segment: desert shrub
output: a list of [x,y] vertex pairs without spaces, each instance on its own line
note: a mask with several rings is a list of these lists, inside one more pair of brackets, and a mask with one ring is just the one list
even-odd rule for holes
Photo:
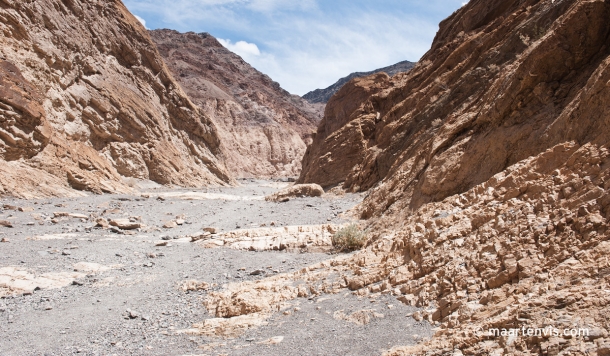
[[361,248],[365,245],[367,238],[366,231],[361,231],[357,224],[353,223],[342,228],[335,233],[332,238],[332,243],[334,247],[340,250],[345,251],[349,251],[356,250]]

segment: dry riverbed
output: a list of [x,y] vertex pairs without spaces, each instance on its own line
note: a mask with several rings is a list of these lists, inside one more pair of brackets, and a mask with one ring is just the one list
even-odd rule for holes
[[[279,182],[245,180],[240,187],[199,190],[173,189],[142,183],[139,194],[90,196],[79,198],[28,200],[3,199],[0,232],[0,330],[0,355],[67,355],[72,354],[115,355],[285,355],[378,354],[392,346],[411,344],[432,334],[428,323],[416,321],[409,316],[416,309],[404,305],[389,293],[377,293],[362,298],[344,289],[329,293],[313,293],[281,303],[281,310],[267,313],[247,328],[218,335],[197,331],[196,326],[217,317],[205,305],[210,296],[239,284],[296,275],[301,269],[338,257],[327,247],[332,232],[351,220],[343,213],[361,201],[361,195],[328,195],[318,198],[296,198],[284,203],[266,202],[263,197],[287,185]],[[124,230],[112,222],[133,225],[138,227]]]

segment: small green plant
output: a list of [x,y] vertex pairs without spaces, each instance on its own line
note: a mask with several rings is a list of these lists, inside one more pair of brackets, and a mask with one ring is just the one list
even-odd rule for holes
[[342,228],[335,233],[332,238],[332,243],[334,247],[342,251],[351,251],[356,250],[361,248],[365,245],[367,238],[366,231],[361,231],[357,224],[354,223]]

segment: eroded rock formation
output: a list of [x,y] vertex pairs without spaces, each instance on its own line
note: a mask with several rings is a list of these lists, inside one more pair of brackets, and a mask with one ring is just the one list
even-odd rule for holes
[[171,30],[156,30],[150,32],[152,37],[172,72],[186,92],[217,125],[221,142],[220,148],[229,171],[237,177],[259,177],[298,176],[301,170],[301,160],[321,117],[322,104],[311,104],[297,96],[289,94],[267,76],[253,68],[240,57],[222,46],[215,38],[206,33],[188,33],[184,34]]
[[25,197],[75,194],[71,188],[99,193],[129,190],[123,182],[123,177],[150,179],[159,183],[192,186],[230,183],[230,179],[222,164],[214,156],[220,153],[220,141],[213,123],[186,96],[172,78],[145,29],[128,11],[120,1],[71,1],[47,0],[32,2],[5,0],[0,5],[0,146],[0,180],[4,193]]
[[332,98],[326,106],[324,117],[320,123],[312,144],[308,147],[303,160],[303,170],[298,182],[314,182],[326,188],[342,183],[363,160],[363,155],[370,147],[370,141],[374,138],[375,130],[375,124],[380,118],[375,112],[363,116],[362,102],[367,100],[370,96],[390,86],[390,77],[384,73],[379,73],[367,77],[354,79],[341,88]]
[[[329,262],[333,270],[341,270],[347,289],[360,296],[390,292],[403,302],[426,309],[413,315],[416,320],[426,319],[439,327],[433,338],[413,347],[395,347],[387,355],[563,355],[610,354],[610,325],[607,320],[610,277],[608,261],[610,205],[610,114],[610,22],[610,2],[602,1],[471,1],[443,23],[431,49],[413,71],[387,80],[383,89],[375,77],[364,78],[371,83],[353,82],[344,90],[371,90],[371,94],[359,103],[335,98],[337,109],[323,119],[314,143],[306,156],[300,181],[331,185],[343,181],[343,188],[370,191],[355,214],[368,220],[371,237],[367,248],[345,260]],[[522,330],[546,330],[545,334],[523,335]],[[572,330],[587,330],[578,337],[568,334]],[[349,147],[352,159],[342,161]],[[337,121],[334,128],[325,121]],[[331,176],[340,170],[344,176]]]
[[[604,143],[608,141],[608,106],[601,103],[607,100],[609,24],[607,20],[609,5],[604,1],[491,1],[472,1],[442,23],[431,49],[414,69],[391,79],[387,89],[371,91],[372,95],[356,104],[350,101],[336,129],[317,134],[313,146],[306,156],[300,182],[326,185],[343,180],[346,189],[357,191],[367,190],[380,182],[385,183],[367,199],[364,217],[379,215],[398,201],[401,209],[415,209],[428,202],[441,200],[450,195],[463,192],[520,161],[565,141]],[[347,148],[356,159],[343,160]],[[338,119],[328,112],[323,123]],[[369,77],[373,87],[379,84]]]

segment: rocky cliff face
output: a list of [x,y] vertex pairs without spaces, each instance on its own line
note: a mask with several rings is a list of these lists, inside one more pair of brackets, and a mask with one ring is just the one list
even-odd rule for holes
[[346,84],[353,79],[380,73],[384,73],[390,76],[393,76],[399,73],[407,72],[414,67],[416,63],[408,61],[403,61],[393,65],[367,72],[356,72],[342,78],[332,85],[324,89],[317,89],[304,95],[303,98],[312,103],[319,103],[326,104],[331,98],[337,92]]
[[[485,2],[473,1],[443,22],[431,49],[411,72],[394,76],[385,90],[370,89],[372,95],[356,104],[350,101],[341,122],[347,123],[335,130],[319,130],[310,153],[305,157],[301,182],[325,183],[324,172],[342,171],[350,173],[331,181],[343,180],[345,188],[356,191],[369,189],[382,181],[386,182],[368,198],[367,217],[384,211],[398,200],[404,208],[414,209],[428,202],[441,200],[450,195],[465,191],[520,161],[566,141],[605,143],[608,133],[607,108],[599,101],[606,93],[604,78],[607,69],[609,24],[603,20],[609,8],[606,1],[569,1]],[[338,144],[356,149],[362,162],[339,160],[342,152],[331,149]],[[339,100],[329,104],[333,112],[341,111],[345,103]],[[322,122],[338,120],[331,114]],[[365,130],[354,130],[354,125]]]
[[298,176],[301,169],[301,159],[320,119],[322,105],[310,104],[296,95],[291,95],[268,77],[255,69],[238,56],[222,46],[215,38],[206,33],[188,33],[184,34],[171,30],[156,30],[150,32],[153,40],[157,45],[166,62],[184,90],[217,125],[221,142],[220,149],[230,172],[238,177],[263,177]]
[[47,0],[32,2],[4,0],[0,4],[0,131],[0,180],[4,193],[27,197],[44,195],[73,194],[73,189],[100,192],[124,191],[123,177],[150,179],[159,183],[192,186],[230,183],[228,173],[215,157],[220,151],[220,141],[213,122],[190,102],[170,74],[145,29],[128,11],[119,0],[105,1]]
[[375,132],[375,122],[379,119],[376,113],[363,114],[361,106],[370,96],[390,87],[391,83],[390,77],[383,72],[366,77],[354,79],[344,86],[334,95],[326,106],[324,117],[320,123],[312,144],[306,151],[303,161],[303,170],[298,182],[305,182],[314,181],[326,188],[342,183],[363,160],[363,153],[370,148],[369,143],[372,139]]
[[[396,347],[388,355],[507,354],[610,355],[607,293],[610,283],[606,255],[609,247],[610,187],[610,49],[610,2],[602,0],[493,1],[473,0],[442,23],[431,49],[411,72],[391,78],[371,77],[350,83],[341,91],[368,92],[364,100],[332,99],[312,146],[305,157],[300,181],[331,185],[343,180],[343,187],[355,191],[370,190],[356,214],[367,219],[373,236],[367,248],[346,261],[354,275],[346,279],[348,288],[361,295],[387,290],[405,303],[427,308],[413,316],[416,320],[426,319],[440,327],[433,339],[414,347]],[[507,330],[539,329],[561,330],[544,336],[508,335]],[[574,337],[561,333],[574,328],[587,329],[590,336]],[[503,335],[489,335],[491,329],[504,330]],[[341,160],[349,146],[351,159]]]

